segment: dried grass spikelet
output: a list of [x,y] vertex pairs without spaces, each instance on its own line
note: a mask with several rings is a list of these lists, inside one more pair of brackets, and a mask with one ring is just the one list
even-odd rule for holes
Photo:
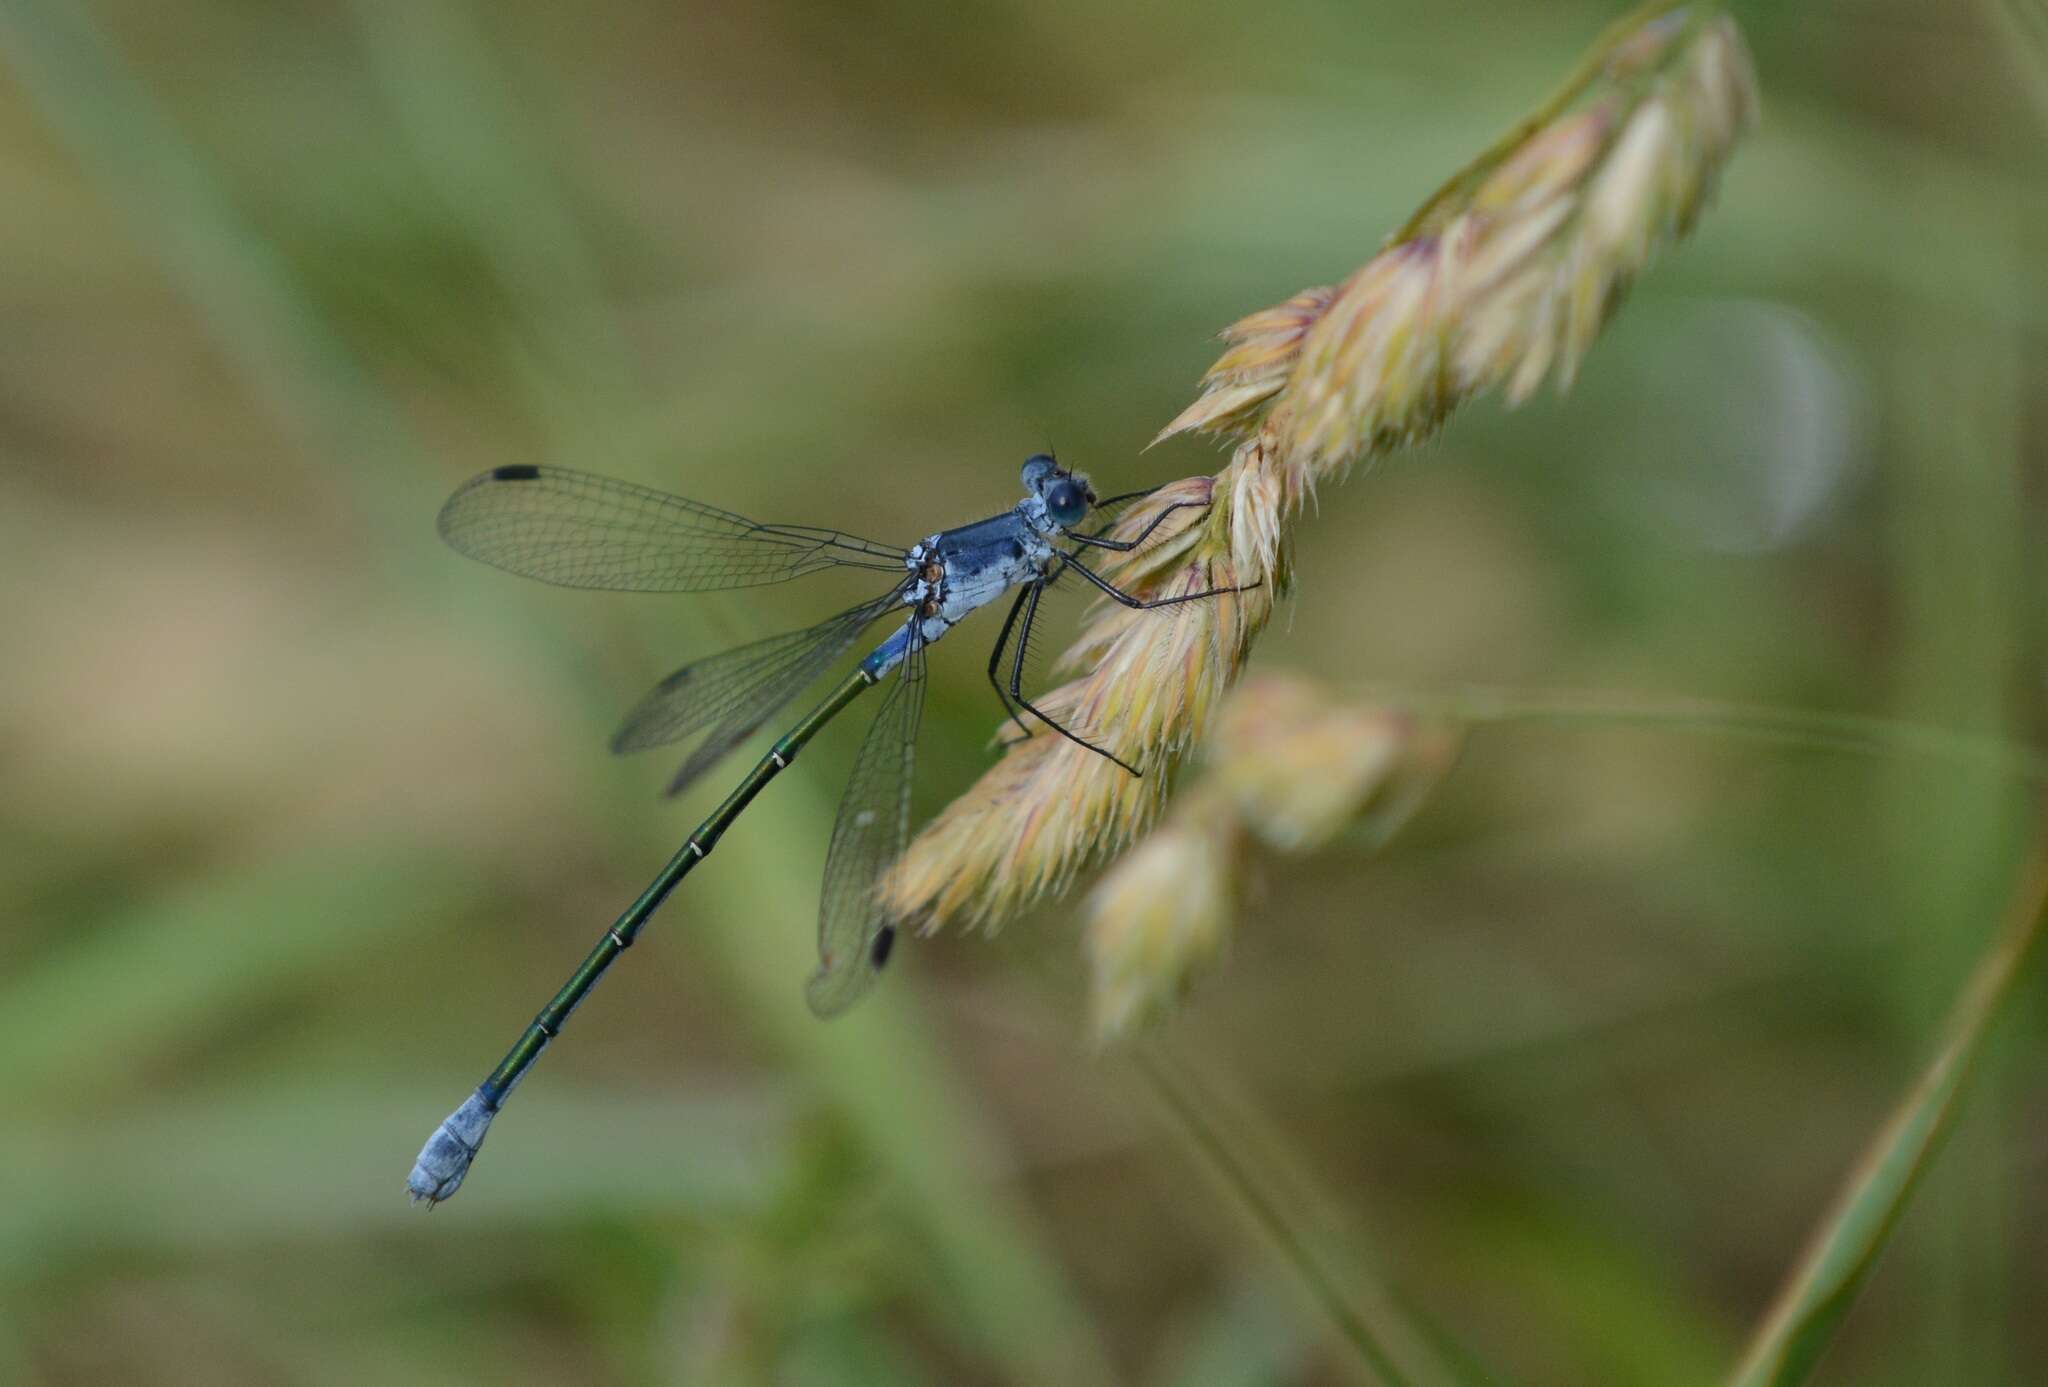
[[1518,403],[1550,376],[1567,386],[1599,330],[1657,248],[1689,231],[1739,136],[1754,123],[1758,103],[1750,60],[1734,22],[1703,5],[1647,12],[1617,26],[1545,108],[1441,189],[1378,255],[1336,288],[1307,290],[1224,331],[1230,347],[1204,376],[1202,396],[1159,434],[1160,440],[1191,429],[1242,438],[1265,417],[1279,420],[1279,451],[1305,484],[1381,450],[1427,437],[1472,393],[1498,384]]
[[1275,850],[1306,853],[1324,844],[1354,818],[1367,798],[1392,775],[1414,736],[1416,720],[1403,710],[1376,705],[1354,706],[1336,702],[1324,689],[1304,679],[1267,674],[1250,680],[1230,697],[1215,733],[1209,774],[1247,828]]
[[1166,1013],[1220,957],[1238,911],[1244,831],[1224,795],[1211,791],[1182,796],[1165,822],[1119,862],[1090,893],[1085,909],[1085,950],[1091,973],[1091,1029],[1101,1042],[1137,1029]]
[[1384,705],[1347,703],[1303,677],[1268,675],[1250,680],[1227,698],[1205,747],[1206,772],[1178,798],[1161,826],[1111,868],[1090,893],[1085,908],[1085,949],[1090,962],[1092,1030],[1099,1041],[1110,1041],[1165,1014],[1222,955],[1243,896],[1244,863],[1251,840],[1291,856],[1315,851],[1363,821],[1381,838],[1406,818],[1452,762],[1457,744],[1456,729]]
[[1175,501],[1207,500],[1207,511],[1176,511],[1139,553],[1108,556],[1099,568],[1110,580],[1143,597],[1257,583],[1232,595],[1142,613],[1100,603],[1061,666],[1078,677],[1036,701],[1146,772],[1140,779],[1047,730],[1009,747],[1001,761],[923,831],[881,884],[882,903],[900,919],[930,929],[953,920],[993,924],[1041,892],[1062,886],[1089,858],[1122,850],[1151,820],[1164,800],[1166,772],[1200,738],[1287,582],[1288,531],[1315,487],[1366,456],[1431,433],[1471,393],[1497,384],[1518,401],[1549,377],[1566,386],[1592,340],[1655,250],[1689,229],[1756,108],[1754,76],[1738,29],[1709,5],[1651,8],[1614,25],[1546,105],[1443,186],[1371,261],[1334,289],[1309,289],[1224,331],[1227,349],[1204,378],[1202,395],[1158,436],[1200,430],[1235,441],[1233,458],[1216,476],[1176,482],[1129,509],[1110,533],[1129,539]]

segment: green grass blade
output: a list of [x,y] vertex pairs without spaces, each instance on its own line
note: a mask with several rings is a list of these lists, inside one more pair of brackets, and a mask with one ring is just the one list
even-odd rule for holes
[[1329,1270],[1315,1256],[1302,1235],[1206,1115],[1201,1105],[1182,1089],[1163,1063],[1141,1051],[1136,1062],[1155,1094],[1220,1182],[1231,1191],[1329,1318],[1334,1328],[1379,1382],[1391,1387],[1402,1387],[1410,1380],[1400,1372],[1382,1341],[1383,1335],[1356,1306],[1356,1298],[1339,1288]]
[[1158,1365],[1144,1380],[1153,1387],[1207,1387],[1218,1382],[1254,1387],[1302,1381],[1311,1365],[1291,1317],[1274,1287],[1261,1284],[1228,1286],[1215,1303],[1171,1337]]
[[2039,119],[2048,123],[2048,3],[2043,0],[1986,0],[1993,21],[1999,25],[2011,42],[2002,45]]
[[647,398],[637,360],[607,297],[602,259],[591,245],[558,159],[549,157],[550,72],[510,71],[475,7],[457,0],[419,0],[400,6],[357,0],[351,7],[371,66],[424,181],[423,193],[446,207],[460,233],[483,256],[513,314],[511,350],[525,365],[512,370],[516,391],[547,434],[551,452],[561,456],[632,456],[635,433],[645,436]]
[[402,467],[419,456],[408,428],[343,343],[322,324],[276,248],[242,218],[216,172],[175,126],[116,45],[83,6],[49,4],[42,0],[0,0],[0,54],[34,104],[194,308],[223,352],[270,413],[311,459],[348,461],[352,476],[364,479],[353,494],[367,508],[383,500],[383,517],[395,525],[418,522],[373,481],[382,469]]
[[1132,1056],[1141,1079],[1205,1169],[1229,1192],[1351,1349],[1371,1380],[1395,1387],[1416,1382],[1470,1384],[1486,1381],[1472,1365],[1478,1360],[1437,1325],[1420,1323],[1389,1288],[1376,1285],[1356,1254],[1334,1243],[1326,1222],[1310,1211],[1333,1203],[1319,1196],[1270,1139],[1254,1141],[1247,1123],[1224,1111],[1220,1098],[1154,1045],[1133,1046]]
[[1079,1385],[1118,1381],[1090,1308],[1063,1270],[1028,1200],[998,1173],[1007,1163],[1001,1141],[911,995],[914,960],[903,960],[886,1005],[869,1005],[820,1025],[803,1002],[801,981],[813,956],[816,899],[809,872],[790,871],[788,843],[821,843],[829,832],[830,804],[815,785],[792,775],[748,812],[747,821],[719,846],[720,871],[701,874],[691,900],[655,927],[665,933],[685,925],[748,1022],[827,1098],[839,1119],[874,1158],[880,1191],[894,1217],[917,1229],[945,1291],[945,1314],[964,1342],[997,1367],[990,1380]]
[[96,1102],[131,1079],[136,1057],[194,1043],[223,1018],[286,990],[356,950],[402,948],[399,936],[450,908],[466,884],[436,852],[401,853],[382,840],[328,843],[241,871],[213,873],[182,888],[161,890],[127,912],[109,914],[0,986],[0,1009],[22,1029],[0,1057],[0,1089],[9,1112],[45,1103],[61,1108]]
[[2037,862],[2010,924],[1980,962],[1951,1017],[1945,1040],[1933,1061],[1866,1152],[1832,1212],[1826,1217],[1758,1330],[1731,1382],[1732,1387],[1786,1387],[1804,1381],[1818,1363],[1955,1121],[1959,1101],[1994,1020],[1999,1016],[2048,924],[2048,863]]

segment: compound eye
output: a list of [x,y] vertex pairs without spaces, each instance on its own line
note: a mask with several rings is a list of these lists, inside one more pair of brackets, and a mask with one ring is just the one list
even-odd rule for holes
[[1051,486],[1045,493],[1045,501],[1048,515],[1057,523],[1064,526],[1078,523],[1087,513],[1087,502],[1081,487],[1071,480],[1062,479]]
[[1022,484],[1027,491],[1038,491],[1047,480],[1057,474],[1059,470],[1057,462],[1048,454],[1036,454],[1027,460],[1023,466],[1021,476]]

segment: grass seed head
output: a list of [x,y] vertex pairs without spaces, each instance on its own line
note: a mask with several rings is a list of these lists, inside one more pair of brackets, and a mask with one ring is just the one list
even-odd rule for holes
[[1209,793],[1185,795],[1168,821],[1120,861],[1090,894],[1086,907],[1084,945],[1091,972],[1091,1029],[1100,1044],[1145,1026],[1170,1011],[1222,954],[1237,912],[1241,831],[1226,802]]
[[[1683,6],[1625,21],[1538,114],[1440,188],[1383,250],[1335,288],[1313,288],[1233,324],[1197,400],[1159,435],[1204,430],[1236,444],[1231,460],[1217,475],[1174,482],[1127,510],[1111,534],[1130,539],[1174,502],[1199,501],[1205,508],[1174,511],[1140,550],[1102,558],[1103,575],[1142,598],[1249,585],[1245,591],[1147,612],[1099,603],[1061,665],[1071,681],[1035,701],[1145,773],[1140,779],[1046,728],[1009,746],[1002,760],[921,833],[880,886],[884,907],[929,929],[955,919],[992,925],[1042,892],[1063,886],[1086,860],[1125,848],[1158,813],[1174,763],[1204,734],[1288,581],[1289,529],[1319,483],[1388,448],[1427,437],[1470,394],[1496,386],[1517,403],[1550,378],[1565,388],[1604,324],[1656,251],[1689,230],[1758,107],[1754,77],[1739,31],[1725,14]],[[1286,788],[1252,768],[1238,772],[1239,790],[1276,841],[1316,839],[1372,776],[1393,730],[1385,722],[1315,723],[1271,756],[1324,754],[1340,743],[1350,758],[1328,786]]]
[[1301,490],[1374,454],[1430,436],[1468,395],[1498,385],[1517,403],[1550,377],[1567,386],[1605,321],[1657,249],[1689,231],[1737,141],[1756,119],[1757,97],[1750,59],[1733,21],[1680,8],[1649,18],[1613,39],[1605,62],[1567,92],[1532,130],[1448,183],[1393,243],[1333,290],[1308,290],[1225,331],[1231,346],[1203,378],[1203,395],[1159,436],[1199,429],[1244,438],[1266,417],[1280,420],[1280,452]]
[[1223,953],[1244,892],[1245,857],[1253,840],[1280,854],[1301,855],[1324,847],[1341,832],[1363,822],[1381,839],[1406,819],[1450,763],[1456,735],[1440,724],[1380,704],[1346,702],[1321,685],[1299,676],[1266,675],[1246,682],[1226,698],[1205,746],[1205,772],[1173,804],[1161,826],[1107,871],[1089,895],[1085,909],[1085,948],[1092,967],[1092,1022],[1097,1041],[1108,1042],[1166,1015]]
[[1345,705],[1316,683],[1296,676],[1266,675],[1250,680],[1231,695],[1208,747],[1209,771],[1247,829],[1275,850],[1300,854],[1321,846],[1343,830],[1399,766],[1416,730],[1412,715],[1383,705]]

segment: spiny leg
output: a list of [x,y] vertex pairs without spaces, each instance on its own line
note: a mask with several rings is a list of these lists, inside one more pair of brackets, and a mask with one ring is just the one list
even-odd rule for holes
[[1138,598],[1116,586],[1083,564],[1071,553],[1062,552],[1060,556],[1063,561],[1063,568],[1070,568],[1106,594],[1126,607],[1143,610],[1172,606],[1216,596],[1246,591],[1259,587],[1259,583],[1226,587],[1219,587],[1197,592],[1147,600]]
[[1009,718],[1018,728],[1025,739],[1034,736],[1032,730],[1023,720],[1004,687],[998,673],[1003,655],[1028,593],[1036,590],[1021,587],[1004,620],[988,664],[988,678]]
[[1138,499],[1151,495],[1166,484],[1164,483],[1102,499],[1094,503],[1098,510],[1127,501]]
[[1107,531],[1084,535],[1069,531],[1068,537],[1083,545],[1120,552],[1127,552],[1138,547],[1175,511],[1191,508],[1206,508],[1209,502],[1186,501],[1174,503],[1160,511],[1137,536],[1127,541],[1110,540],[1102,537]]
[[1023,629],[1019,636],[1010,675],[1008,693],[1016,703],[1067,739],[1112,762],[1134,777],[1141,777],[1142,773],[1120,758],[1075,733],[1031,703],[1021,692],[1024,655],[1043,589],[1042,584],[1033,584],[1027,589],[1023,612]]

